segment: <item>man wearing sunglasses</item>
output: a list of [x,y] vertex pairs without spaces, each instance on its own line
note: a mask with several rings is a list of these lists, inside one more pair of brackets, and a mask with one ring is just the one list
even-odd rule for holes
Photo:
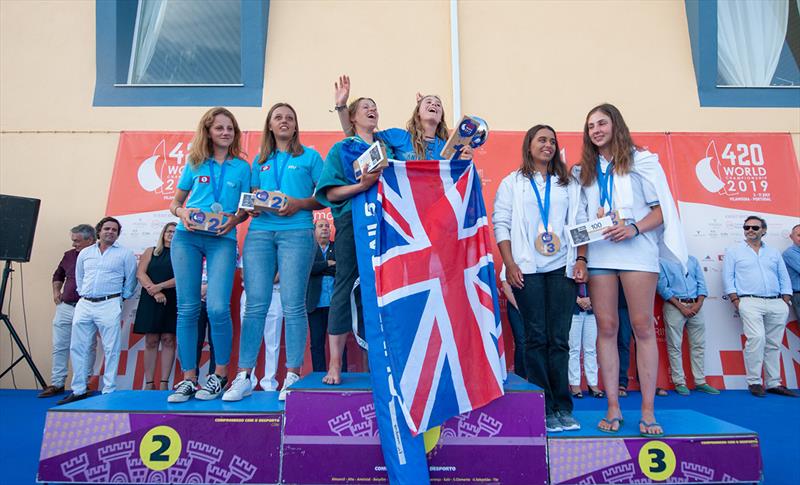
[[780,350],[787,320],[792,292],[789,274],[780,252],[761,241],[767,230],[766,221],[758,216],[748,216],[744,223],[744,241],[726,249],[724,258],[723,275],[724,290],[738,311],[741,318],[746,339],[744,355],[748,388],[755,397],[765,397],[766,393],[762,381],[762,364],[765,376],[766,392],[789,397],[798,397],[795,393],[781,384],[780,367]]

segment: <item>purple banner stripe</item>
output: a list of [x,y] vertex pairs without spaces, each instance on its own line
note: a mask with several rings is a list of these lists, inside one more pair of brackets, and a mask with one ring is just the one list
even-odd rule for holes
[[[461,446],[544,446],[546,443],[546,437],[506,437],[497,436],[493,437],[451,437],[443,438],[438,442],[442,444]],[[308,435],[285,435],[283,440],[284,444],[304,444],[319,445],[323,444],[354,445],[379,445],[379,440],[378,436],[330,436]]]

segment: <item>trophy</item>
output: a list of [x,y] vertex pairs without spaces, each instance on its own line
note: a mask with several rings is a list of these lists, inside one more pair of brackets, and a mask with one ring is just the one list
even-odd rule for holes
[[361,155],[353,163],[353,167],[356,179],[360,180],[362,173],[371,173],[386,167],[388,167],[388,160],[380,142],[376,141]]
[[225,216],[218,212],[213,212],[193,211],[189,217],[190,223],[188,227],[195,231],[204,232],[213,235],[217,235],[217,232],[224,221]]
[[255,210],[277,212],[284,208],[287,202],[287,196],[281,192],[277,191],[258,190],[252,193],[242,193],[240,199],[238,207],[247,210]]
[[459,157],[466,146],[476,148],[484,144],[488,136],[488,126],[484,120],[478,117],[465,115],[460,121],[456,130],[452,133],[440,155],[442,159],[454,159]]

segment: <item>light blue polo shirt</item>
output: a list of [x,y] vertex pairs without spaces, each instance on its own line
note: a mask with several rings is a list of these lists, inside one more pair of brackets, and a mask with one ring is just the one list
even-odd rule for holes
[[[177,185],[177,189],[190,192],[186,204],[186,208],[196,208],[206,212],[211,212],[211,206],[215,201],[213,184],[220,184],[223,170],[222,165],[212,160],[208,159],[196,167],[187,162]],[[250,167],[246,161],[236,158],[224,161],[224,178],[222,178],[219,203],[223,206],[223,212],[234,214],[237,210],[241,192],[250,191]],[[225,237],[236,239],[236,231],[232,230]],[[177,226],[177,230],[187,230],[180,221]]]
[[[415,153],[410,133],[406,130],[398,128],[392,128],[374,133],[375,138],[382,140],[388,147],[392,149],[396,160],[416,160],[420,158]],[[441,160],[441,150],[442,152],[447,142],[437,137],[433,140],[427,142],[426,153],[425,159],[430,160]]]
[[[257,188],[263,190],[278,191],[295,198],[307,198],[313,196],[315,188],[319,180],[322,171],[323,161],[319,153],[314,149],[303,146],[303,153],[297,156],[281,151],[276,151],[262,164],[258,163],[258,156],[253,162],[251,170],[250,182],[251,188]],[[249,228],[250,231],[277,231],[301,229],[308,229],[313,227],[313,212],[306,210],[301,210],[290,216],[282,216],[266,211],[262,212],[258,217],[252,218]]]

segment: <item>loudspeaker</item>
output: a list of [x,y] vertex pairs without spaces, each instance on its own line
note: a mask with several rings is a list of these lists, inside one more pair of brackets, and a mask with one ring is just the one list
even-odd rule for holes
[[24,262],[28,262],[30,258],[41,200],[0,194],[0,260]]

